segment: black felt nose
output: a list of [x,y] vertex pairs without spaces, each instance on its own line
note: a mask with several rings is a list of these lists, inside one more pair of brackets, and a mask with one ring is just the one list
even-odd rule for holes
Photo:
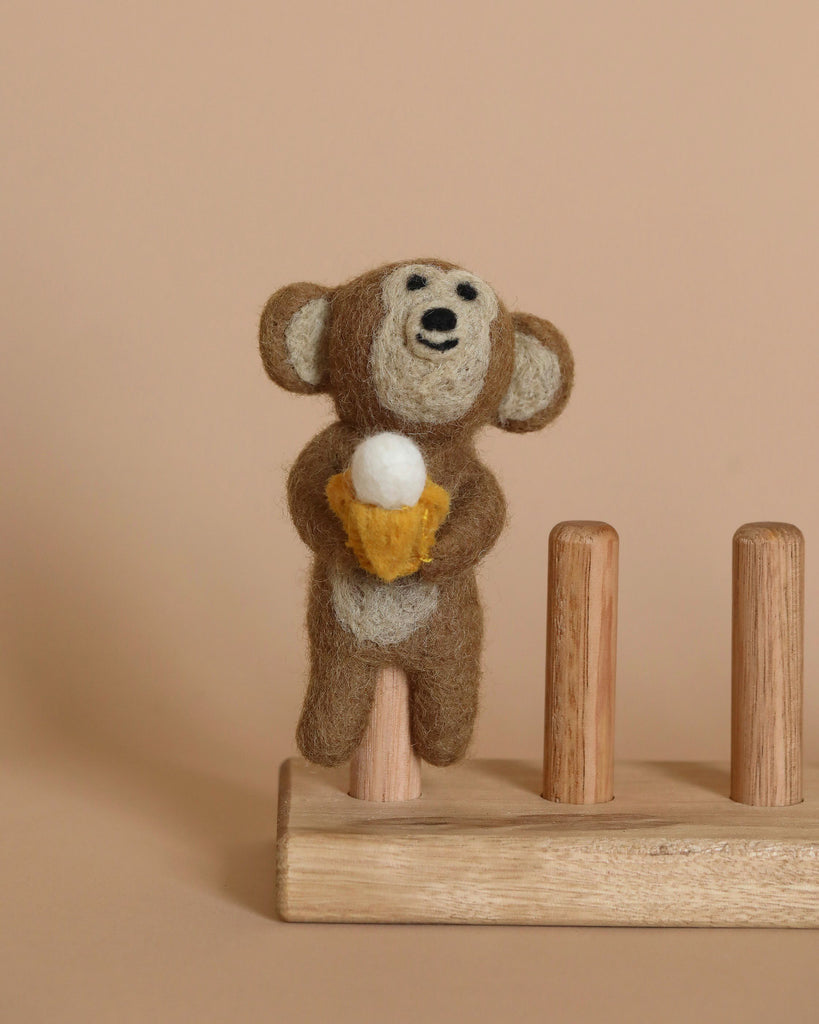
[[448,332],[454,329],[457,324],[457,317],[453,310],[443,307],[428,309],[423,315],[421,321],[423,328],[428,331]]

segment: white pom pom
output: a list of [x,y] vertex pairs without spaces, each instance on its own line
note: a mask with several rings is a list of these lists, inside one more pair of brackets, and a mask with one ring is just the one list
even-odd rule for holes
[[351,461],[352,484],[358,500],[364,503],[377,505],[386,509],[396,509],[417,504],[426,483],[426,469],[421,451],[414,442],[401,434],[385,432],[368,438],[356,448]]

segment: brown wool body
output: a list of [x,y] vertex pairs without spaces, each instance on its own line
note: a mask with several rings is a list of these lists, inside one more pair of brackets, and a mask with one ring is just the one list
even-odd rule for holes
[[[291,518],[314,557],[308,605],[311,673],[296,737],[303,756],[323,766],[345,763],[359,744],[370,713],[379,666],[394,664],[406,672],[410,683],[412,741],[420,756],[433,765],[448,765],[464,757],[477,713],[483,626],[474,568],[496,541],[505,523],[505,500],[494,476],[479,460],[473,443],[476,430],[491,423],[516,433],[539,428],[554,418],[566,404],[572,385],[573,363],[568,345],[552,323],[527,314],[509,313],[486,283],[448,262],[426,259],[392,264],[373,270],[334,290],[305,282],[280,289],[268,302],[261,318],[260,345],[264,366],[272,379],[290,391],[329,393],[339,419],[309,442],[290,472],[287,489]],[[361,567],[339,516],[331,510],[326,491],[329,479],[348,470],[354,450],[364,439],[385,430],[411,437],[422,453],[428,477],[449,494],[449,513],[437,531],[429,559],[412,574],[386,583]],[[425,329],[424,324],[456,323],[458,327]]]

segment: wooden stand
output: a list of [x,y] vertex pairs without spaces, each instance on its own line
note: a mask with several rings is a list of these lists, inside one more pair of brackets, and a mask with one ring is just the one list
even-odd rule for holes
[[347,796],[345,769],[326,770],[293,759],[283,764],[280,782],[277,907],[282,918],[292,921],[400,922],[591,925],[819,927],[819,767],[806,771],[806,801],[785,808],[757,808],[730,801],[728,764],[617,763],[614,801],[568,808],[540,797],[541,768],[539,762],[471,761],[448,769],[424,768],[424,795],[401,805],[367,803]]
[[545,738],[544,743],[543,796],[551,801],[573,804],[601,803],[613,800],[614,736],[614,700],[616,659],[618,559],[618,535],[610,525],[598,522],[563,522],[552,530],[549,541]]
[[804,573],[804,537],[794,525],[777,523],[750,523],[736,530],[733,546],[732,741],[731,799],[756,806],[785,806],[802,801],[802,741]]
[[380,669],[371,717],[363,741],[351,760],[349,794],[357,799],[380,802],[392,802],[416,799],[421,794],[421,778],[420,761],[412,746],[410,735],[409,692],[406,675],[393,665]]
[[737,531],[734,543],[734,640],[732,764],[624,763],[611,770],[617,566],[617,533],[601,523],[563,523],[553,531],[550,546],[546,739],[543,767],[529,762],[473,761],[448,769],[424,768],[424,794],[417,799],[417,761],[409,743],[406,681],[390,669],[383,674],[368,736],[353,762],[349,796],[344,769],[324,770],[296,759],[285,762],[281,770],[277,853],[279,914],[291,921],[488,923],[574,925],[819,927],[819,766],[801,771],[803,541],[798,529],[787,524],[750,524]]

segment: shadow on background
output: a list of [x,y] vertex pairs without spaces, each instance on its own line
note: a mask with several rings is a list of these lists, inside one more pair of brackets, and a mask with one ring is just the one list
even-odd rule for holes
[[6,653],[17,689],[10,697],[20,720],[9,736],[3,756],[56,772],[70,785],[80,787],[98,803],[131,809],[163,833],[181,842],[194,854],[189,860],[197,882],[262,915],[273,915],[276,772],[255,773],[265,784],[254,784],[248,758],[208,714],[206,691],[198,706],[192,706],[191,693],[196,693],[195,663],[184,664],[185,637],[174,645],[151,625],[124,575],[78,537],[66,537],[66,526],[55,522],[47,532],[31,526],[20,531],[11,561]]

